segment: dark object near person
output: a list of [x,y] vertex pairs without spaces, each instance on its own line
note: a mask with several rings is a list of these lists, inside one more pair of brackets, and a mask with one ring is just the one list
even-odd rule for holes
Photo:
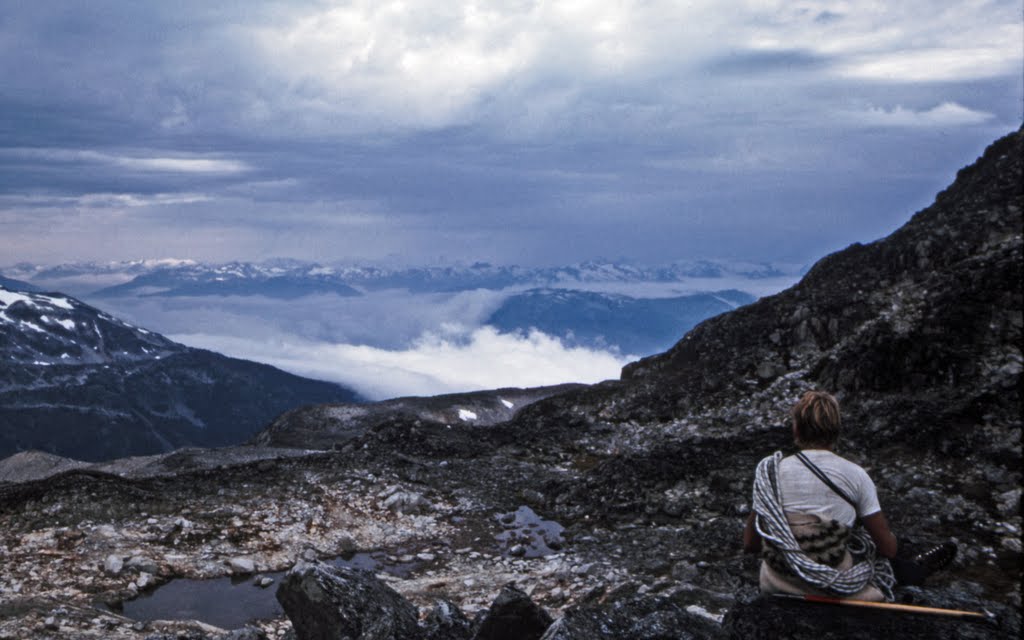
[[923,567],[931,573],[941,570],[953,562],[957,555],[958,550],[956,544],[950,542],[946,542],[917,555],[912,558],[913,562]]
[[905,586],[922,586],[927,577],[951,564],[957,555],[957,546],[951,542],[946,542],[908,558],[899,556],[889,559],[898,584]]

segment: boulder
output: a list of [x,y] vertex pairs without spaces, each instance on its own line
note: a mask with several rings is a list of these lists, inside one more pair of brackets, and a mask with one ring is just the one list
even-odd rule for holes
[[532,601],[527,594],[512,583],[508,583],[493,602],[483,618],[474,640],[536,640],[540,638],[553,621],[550,615],[542,608]]
[[414,514],[422,513],[431,509],[431,503],[425,497],[420,494],[413,492],[398,491],[389,496],[384,502],[384,506],[397,515]]
[[106,557],[103,567],[105,572],[110,575],[115,576],[120,573],[124,565],[123,559],[119,555],[111,554]]
[[417,623],[418,611],[413,605],[369,572],[347,567],[336,567],[322,563],[300,561],[285,575],[275,595],[293,624],[297,640],[322,640],[344,638],[355,640],[408,640],[422,637]]
[[240,574],[244,575],[251,574],[255,571],[255,564],[253,560],[249,558],[239,557],[229,559],[228,563],[231,569],[233,574]]
[[424,630],[424,640],[470,640],[473,636],[474,624],[456,605],[447,601],[438,601],[423,622]]
[[156,574],[160,573],[160,567],[153,559],[139,555],[134,555],[127,560],[124,565],[126,569],[132,569],[141,572],[152,574]]

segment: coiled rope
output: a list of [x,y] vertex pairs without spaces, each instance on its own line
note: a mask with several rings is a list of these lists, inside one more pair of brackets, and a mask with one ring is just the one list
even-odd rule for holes
[[893,600],[892,588],[895,583],[891,567],[885,557],[876,557],[875,545],[863,527],[856,527],[851,533],[847,548],[854,556],[863,558],[848,569],[840,570],[812,560],[800,547],[792,532],[782,507],[782,497],[778,477],[778,465],[783,456],[780,451],[759,462],[756,469],[753,496],[753,508],[757,515],[755,525],[762,538],[776,547],[794,573],[805,582],[821,590],[841,597],[854,595],[870,584],[878,588],[889,601]]

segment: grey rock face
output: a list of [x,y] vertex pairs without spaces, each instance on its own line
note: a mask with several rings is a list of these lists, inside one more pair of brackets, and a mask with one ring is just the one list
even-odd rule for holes
[[396,592],[368,572],[316,563],[299,562],[283,579],[275,595],[293,624],[297,640],[324,640],[342,638],[365,640],[407,640],[421,636],[417,621],[417,609]]

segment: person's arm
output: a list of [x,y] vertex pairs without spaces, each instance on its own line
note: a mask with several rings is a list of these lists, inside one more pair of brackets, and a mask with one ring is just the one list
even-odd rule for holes
[[863,525],[871,537],[879,553],[886,558],[892,558],[896,556],[897,550],[897,539],[890,529],[886,518],[882,512],[879,511],[871,515],[862,518]]
[[756,553],[760,551],[762,546],[761,538],[756,528],[755,523],[756,513],[752,511],[749,516],[746,523],[743,534],[743,549],[745,553]]

